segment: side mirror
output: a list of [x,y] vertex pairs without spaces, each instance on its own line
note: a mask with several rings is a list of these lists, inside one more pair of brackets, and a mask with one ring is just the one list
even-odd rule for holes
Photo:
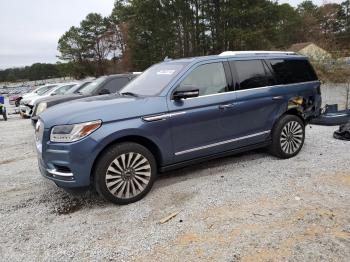
[[110,91],[106,89],[102,89],[99,93],[99,95],[103,95],[110,94]]
[[190,98],[197,97],[199,96],[199,89],[190,89],[186,90],[178,90],[174,92],[173,97],[174,100],[178,100]]

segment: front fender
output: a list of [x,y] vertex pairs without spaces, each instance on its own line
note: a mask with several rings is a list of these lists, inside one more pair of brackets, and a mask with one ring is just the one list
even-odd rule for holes
[[168,121],[162,121],[149,123],[145,122],[140,118],[136,118],[132,119],[114,122],[103,123],[100,129],[99,129],[93,134],[93,138],[97,141],[96,146],[94,150],[94,154],[97,158],[98,156],[105,148],[114,143],[118,140],[129,137],[139,137],[147,140],[154,144],[158,149],[160,153],[161,157],[161,161],[160,165],[165,165],[171,162],[173,157],[172,148],[173,148],[171,136],[168,126]]

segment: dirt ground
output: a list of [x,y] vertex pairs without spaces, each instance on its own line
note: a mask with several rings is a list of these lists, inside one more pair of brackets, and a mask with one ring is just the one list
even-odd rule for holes
[[[139,202],[125,206],[117,206],[105,202],[94,192],[75,194],[67,193],[42,177],[38,171],[33,142],[33,130],[29,120],[23,120],[14,114],[8,122],[0,121],[0,256],[2,261],[88,261],[92,260],[107,261],[306,261],[349,261],[350,255],[350,142],[340,141],[331,138],[335,127],[307,127],[307,136],[304,148],[296,158],[282,161],[270,156],[264,149],[208,162],[165,174],[161,176],[148,196]],[[179,212],[174,218],[162,225],[158,221],[174,212]]]

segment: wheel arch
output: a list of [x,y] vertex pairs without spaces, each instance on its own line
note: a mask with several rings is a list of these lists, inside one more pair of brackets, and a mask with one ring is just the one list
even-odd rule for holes
[[298,117],[303,121],[304,125],[304,127],[307,123],[307,122],[301,109],[296,107],[292,108],[290,108],[285,112],[281,116],[281,117],[285,115],[294,115]]
[[159,147],[150,139],[140,135],[127,135],[129,136],[125,136],[115,139],[103,147],[100,151],[95,158],[91,170],[91,175],[90,173],[91,180],[93,179],[93,175],[92,175],[98,161],[104,152],[109,148],[117,144],[125,142],[133,142],[141,145],[148,149],[153,155],[155,157],[158,169],[161,165],[162,161],[163,161],[161,152]]

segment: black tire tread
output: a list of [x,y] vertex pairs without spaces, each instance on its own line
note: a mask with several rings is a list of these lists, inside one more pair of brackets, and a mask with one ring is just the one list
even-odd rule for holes
[[[157,168],[156,161],[152,153],[145,147],[139,144],[132,142],[122,142],[124,143],[115,144],[107,148],[101,155],[98,159],[93,170],[94,187],[99,194],[105,199],[116,204],[123,205],[132,203],[137,201],[143,198],[151,189],[156,178],[157,174]],[[142,154],[149,160],[151,167],[151,178],[145,190],[135,197],[128,199],[123,199],[117,198],[110,193],[107,188],[105,184],[104,175],[111,161],[115,159],[118,155],[130,151],[137,152]]]

